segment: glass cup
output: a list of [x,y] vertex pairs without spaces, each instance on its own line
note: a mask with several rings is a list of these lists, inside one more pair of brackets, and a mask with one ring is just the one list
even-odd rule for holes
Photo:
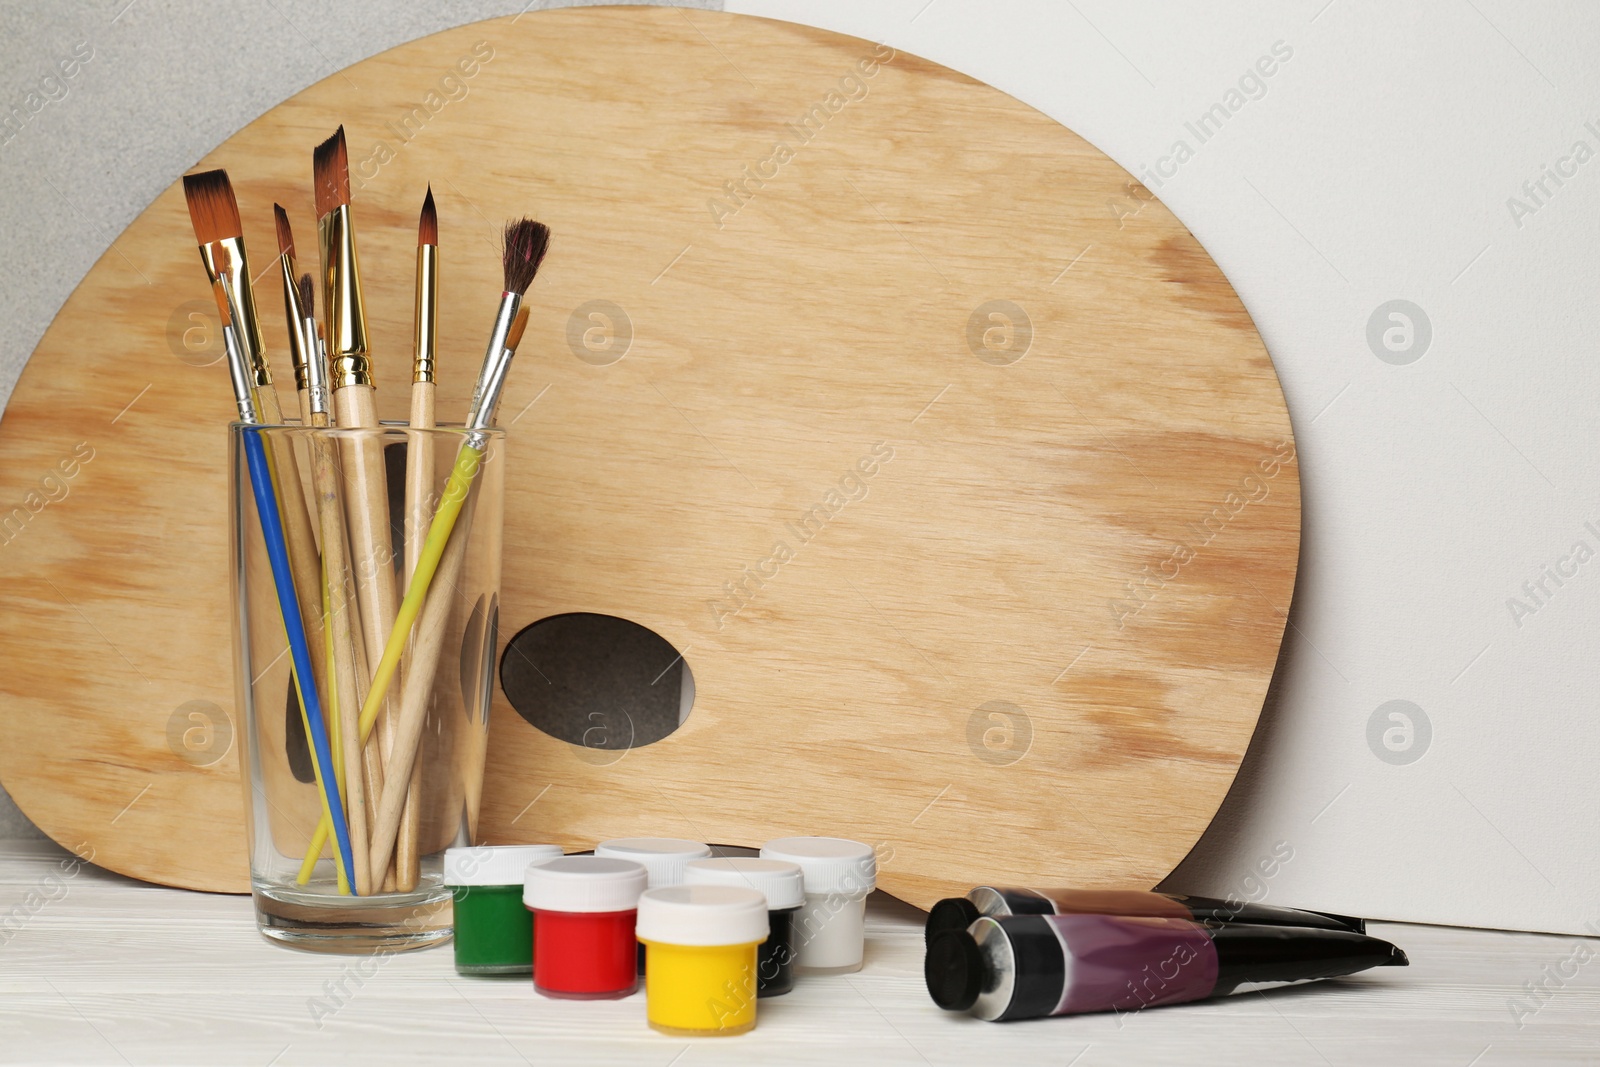
[[[308,949],[355,954],[439,944],[451,935],[451,897],[441,869],[445,849],[472,843],[478,815],[493,678],[501,560],[504,434],[500,429],[316,428],[235,424],[230,428],[235,689],[243,717],[243,764],[252,887],[259,930],[270,939]],[[405,615],[409,602],[418,605],[413,624],[396,638],[395,614]]]

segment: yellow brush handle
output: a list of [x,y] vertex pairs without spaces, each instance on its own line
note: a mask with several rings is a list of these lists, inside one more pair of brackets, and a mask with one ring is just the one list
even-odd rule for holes
[[422,607],[438,565],[481,462],[482,451],[469,443],[462,446],[431,524],[414,572],[377,668],[360,716],[360,729],[364,738],[376,718],[399,663],[412,627]]
[[[427,596],[430,585],[482,460],[482,450],[466,442],[461,448],[446,484],[445,491],[433,518],[414,572],[376,670],[359,718],[359,738],[364,745],[382,706],[412,628]],[[313,863],[327,841],[331,826],[326,812],[312,839],[306,858]]]

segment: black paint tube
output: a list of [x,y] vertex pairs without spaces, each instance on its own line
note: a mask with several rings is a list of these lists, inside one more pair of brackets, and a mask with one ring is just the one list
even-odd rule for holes
[[1098,915],[1018,915],[980,918],[967,930],[943,930],[928,942],[924,976],[931,996],[940,1007],[996,1022],[1090,1012],[1131,1012],[1154,1006],[1182,1003],[1270,986],[1347,975],[1376,966],[1407,966],[1406,954],[1388,942],[1352,931],[1232,923],[1205,925],[1177,918],[1138,918]]
[[945,930],[964,930],[979,917],[1036,914],[1091,914],[1184,919],[1202,923],[1231,923],[1318,928],[1365,933],[1364,919],[1254,903],[1142,891],[1051,889],[1029,889],[981,886],[970,891],[965,898],[950,898],[937,902],[930,911],[925,930],[925,941]]

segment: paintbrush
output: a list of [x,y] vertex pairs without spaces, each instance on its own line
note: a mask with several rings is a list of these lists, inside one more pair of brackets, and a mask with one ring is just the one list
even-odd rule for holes
[[[229,310],[234,336],[249,369],[254,410],[261,423],[275,426],[284,420],[274,385],[257,316],[251,275],[237,202],[226,171],[217,169],[184,177],[185,196],[202,261],[213,284],[226,274]],[[277,496],[283,503],[282,515],[303,623],[308,626],[321,617],[318,553],[292,443],[287,437],[275,436],[271,445]],[[326,664],[323,641],[312,642],[313,682],[325,693]]]
[[240,433],[283,626],[305,728],[311,744],[314,771],[323,805],[323,819],[331,821],[335,839],[335,863],[340,890],[348,890],[347,872],[356,870],[339,788],[333,773],[332,749],[317,689],[308,640],[301,615],[270,463],[260,435],[259,418],[252,387],[253,377],[231,313],[235,297],[229,272],[229,252],[219,242],[209,251],[218,276],[213,282],[239,421],[248,424]]
[[310,426],[327,427],[331,421],[326,358],[319,327],[315,319],[314,302],[314,283],[311,273],[300,274],[298,289],[303,317],[301,328],[307,340],[309,362],[307,391],[310,411]]
[[[420,609],[445,540],[476,473],[477,463],[487,442],[482,434],[468,434],[461,448],[429,530],[417,568],[410,581],[397,622],[389,634],[373,672],[373,678],[362,713],[363,724],[377,714],[376,708],[385,698],[413,622]],[[503,255],[504,289],[466,423],[468,430],[481,430],[489,424],[510,362],[505,343],[526,291],[547,252],[550,233],[548,227],[528,218],[506,226]],[[437,550],[431,550],[437,535]]]
[[[401,722],[378,816],[372,831],[374,869],[386,867],[404,796],[395,775],[408,770],[415,759],[451,598],[468,539],[470,519],[456,528],[481,463],[488,438],[479,432],[492,424],[506,377],[528,317],[520,305],[548,250],[550,231],[544,224],[524,218],[506,226],[503,250],[504,288],[467,422],[468,435],[459,451],[383,655],[375,670],[362,718],[365,723],[390,684],[411,626],[427,603],[431,621],[419,630],[403,691]],[[436,576],[442,577],[442,587],[434,597],[428,595]],[[445,567],[440,561],[453,555],[453,562]],[[455,553],[446,553],[447,545],[456,545]]]
[[[397,785],[397,776],[417,768],[421,738],[432,700],[433,685],[470,539],[471,523],[478,496],[471,491],[487,440],[469,434],[469,443],[462,448],[431,527],[421,562],[400,610],[401,623],[407,622],[407,607],[423,600],[403,686],[396,735],[395,754],[371,835],[373,871],[387,868],[391,848],[396,848],[405,794]],[[528,316],[527,308],[521,308],[512,321],[475,429],[483,429],[492,423],[499,392],[524,331]]]
[[[379,426],[369,358],[362,286],[351,212],[347,146],[342,126],[314,150],[314,198],[319,221],[319,242],[323,272],[324,314],[335,423],[340,427],[373,428]],[[342,442],[345,500],[351,538],[351,563],[356,579],[359,615],[369,663],[379,661],[396,615],[392,542],[390,537],[387,478],[380,437],[360,434]],[[391,715],[386,712],[378,728],[380,752],[386,765],[392,751]]]
[[[363,690],[356,643],[359,638],[352,630],[351,592],[348,580],[348,558],[334,442],[325,434],[311,438],[313,477],[323,554],[323,626],[330,655],[329,698],[342,757],[341,789],[345,799],[353,853],[364,857],[369,851],[368,828],[375,813],[376,791],[382,787],[381,761],[375,746],[362,746],[358,725]],[[300,275],[296,288],[300,332],[306,341],[306,388],[301,390],[301,400],[312,426],[325,427],[329,424],[324,353],[315,317],[314,283],[310,273]],[[327,840],[329,823],[322,820],[303,861],[299,882],[305,884]],[[372,888],[366,863],[356,864],[355,883],[357,895],[368,895]],[[279,229],[280,239],[292,261],[292,239],[285,216]],[[369,790],[368,779],[378,784]]]
[[308,330],[312,295],[303,284],[296,262],[293,234],[286,211],[275,202],[274,214],[279,250],[279,260],[285,307],[286,327],[289,338],[302,424],[308,426],[326,425],[328,420],[328,400],[325,381],[326,376],[318,350],[314,331]]
[[[435,424],[435,372],[439,260],[437,212],[430,184],[419,216],[414,323],[414,352],[409,427],[419,430],[431,430]],[[435,462],[432,435],[427,433],[410,434],[407,452],[406,493],[404,520],[405,554],[403,582],[409,584],[421,552]],[[420,763],[414,763],[395,852],[397,887],[402,893],[415,887],[419,871],[417,844],[421,778]]]
[[[183,182],[188,211],[208,278],[214,284],[219,276],[218,250],[226,251],[228,261],[235,273],[235,280],[229,287],[229,318],[250,373],[252,394],[273,384],[265,355],[265,345],[258,319],[252,284],[253,278],[242,236],[242,226],[235,196],[225,169],[214,170],[184,176]],[[253,396],[253,406],[259,418],[274,424],[280,421],[264,397]]]

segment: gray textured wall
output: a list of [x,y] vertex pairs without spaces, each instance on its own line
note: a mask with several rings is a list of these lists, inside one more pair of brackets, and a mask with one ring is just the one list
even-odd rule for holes
[[[336,4],[289,0],[242,4],[173,0],[118,0],[41,4],[0,0],[0,123],[10,116],[13,124],[0,132],[0,227],[8,255],[0,259],[0,407],[8,399],[21,369],[55,314],[98,257],[151,200],[214,146],[282,100],[342,68],[408,40],[481,19],[580,3],[558,1],[458,0],[426,6],[394,0],[358,0]],[[38,832],[0,791],[0,837],[35,836]],[[76,50],[93,52],[70,78],[40,83]],[[30,91],[47,101],[34,113],[27,102]],[[721,8],[721,2],[706,0],[677,6]]]

